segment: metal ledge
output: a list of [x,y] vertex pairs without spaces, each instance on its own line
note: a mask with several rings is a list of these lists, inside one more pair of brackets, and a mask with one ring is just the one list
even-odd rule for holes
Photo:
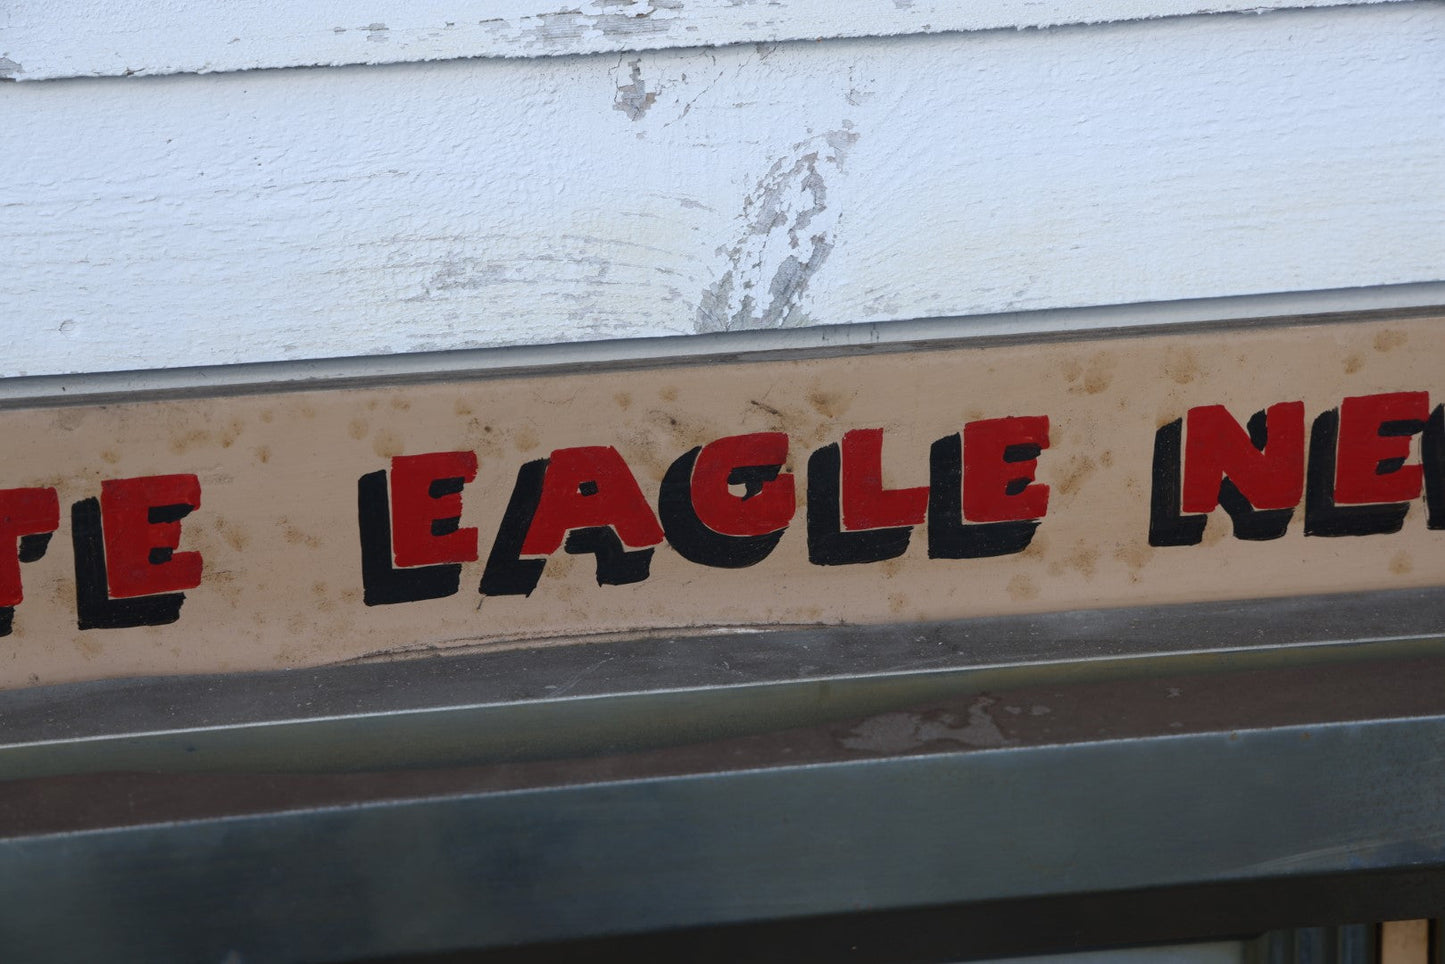
[[456,379],[540,374],[577,366],[618,370],[662,364],[708,364],[865,351],[897,351],[1081,337],[1097,338],[1157,331],[1218,330],[1260,325],[1359,321],[1376,312],[1437,314],[1445,305],[1445,280],[1404,284],[1055,309],[764,330],[617,339],[372,356],[295,360],[152,370],[23,376],[0,380],[0,408],[82,404],[119,404],[145,399],[197,397],[291,390],[300,391]]
[[1242,884],[1311,875],[1445,868],[1445,716],[901,757],[466,795],[12,839],[0,843],[0,929],[13,956],[27,960],[344,960],[376,955],[588,938],[677,928],[797,919],[820,915],[1201,884]]
[[0,691],[0,779],[17,774],[7,763],[19,748],[150,734],[194,735],[199,731],[257,724],[314,723],[382,714],[408,714],[643,693],[696,694],[701,691],[825,682],[835,691],[882,676],[911,681],[905,699],[922,700],[960,689],[959,672],[971,673],[978,689],[1025,680],[1159,673],[1140,658],[1202,656],[1212,667],[1230,666],[1228,653],[1254,654],[1255,664],[1348,659],[1371,654],[1445,652],[1445,587],[1015,615],[929,623],[907,622],[873,626],[822,626],[566,640],[545,647],[416,653],[411,658],[353,662],[315,669],[236,674],[104,680]]
[[[319,961],[531,946],[532,961],[587,949],[636,953],[704,942],[694,959],[798,959],[848,934],[887,959],[885,933],[917,928],[941,959],[1053,950],[1082,940],[1127,943],[1431,913],[1417,903],[1445,889],[1445,590],[1437,589],[908,625],[600,642],[247,676],[92,683],[21,691],[0,698],[0,947],[16,959]],[[1020,923],[1024,912],[1088,923],[1073,936]],[[1298,894],[1324,901],[1302,911]]]

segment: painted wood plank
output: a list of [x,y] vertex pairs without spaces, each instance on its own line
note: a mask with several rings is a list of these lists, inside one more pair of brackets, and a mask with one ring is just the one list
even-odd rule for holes
[[[581,364],[507,377],[464,376],[319,388],[292,384],[238,395],[216,392],[0,410],[0,435],[19,456],[0,464],[0,536],[19,552],[0,573],[0,689],[76,680],[316,666],[367,658],[526,648],[557,640],[605,642],[609,634],[722,633],[782,626],[875,626],[1012,614],[1433,587],[1445,585],[1445,341],[1438,337],[1445,311],[1350,321],[980,344],[966,340],[916,350],[624,367]],[[1093,657],[1097,650],[1064,640],[1045,646],[1050,661]],[[1225,647],[1270,643],[1272,634],[1220,633]],[[1004,663],[1036,652],[1009,645],[995,654]],[[1258,412],[1268,443],[1254,452],[1245,425],[1258,438]],[[1380,637],[1404,632],[1381,616]]]
[[555,0],[504,0],[480,6],[445,0],[374,0],[362,5],[337,0],[280,6],[260,0],[238,0],[201,7],[178,0],[132,0],[123,4],[98,0],[15,0],[7,5],[0,40],[0,77],[20,80],[242,70],[275,67],[390,63],[486,56],[527,57],[831,38],[1099,23],[1204,13],[1323,6],[1381,0],[1004,0],[964,4],[942,0],[770,0],[588,0],[559,5]]
[[1187,18],[1041,32],[999,32],[519,61],[501,60],[19,85],[1,87],[0,301],[11,340],[0,374],[40,374],[247,362],[933,317],[1442,280],[1445,240],[1445,6],[1392,4],[1235,17]]

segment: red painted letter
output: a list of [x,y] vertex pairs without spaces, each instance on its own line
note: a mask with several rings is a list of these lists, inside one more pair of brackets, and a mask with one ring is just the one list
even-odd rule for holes
[[[794,476],[787,473],[778,474],[777,470],[787,459],[788,437],[785,433],[771,432],[726,437],[710,442],[699,450],[691,481],[691,500],[698,519],[711,530],[725,536],[745,537],[769,534],[788,525],[796,509]],[[735,471],[766,468],[774,469],[772,479],[746,483],[748,491],[739,497],[728,490]]]
[[1421,432],[1429,415],[1428,393],[1424,392],[1400,392],[1343,399],[1341,405],[1337,464],[1334,496],[1336,504],[1359,504],[1401,502],[1415,499],[1421,493],[1423,466],[1403,464],[1410,452],[1410,436]]
[[202,559],[198,552],[175,552],[181,533],[180,519],[201,505],[199,479],[190,473],[103,481],[100,500],[109,594],[112,598],[135,597],[195,588],[201,583]]
[[1042,518],[1047,512],[1049,486],[1033,483],[1040,451],[1048,446],[1048,416],[994,418],[965,424],[963,435],[963,515],[970,522],[1000,522]]
[[663,531],[627,465],[615,448],[607,445],[561,449],[553,451],[544,477],[539,502],[522,548],[522,555],[548,555],[560,548],[569,530],[611,525],[624,545],[633,548],[653,547],[664,539]]
[[477,472],[477,457],[472,451],[432,453],[412,456],[397,456],[392,459],[391,484],[392,541],[395,565],[405,567],[475,561],[478,557],[478,529],[456,527],[462,512],[461,490],[464,484],[474,480]]
[[1221,482],[1226,475],[1255,510],[1289,509],[1297,505],[1304,491],[1305,417],[1303,401],[1276,403],[1265,411],[1267,443],[1262,450],[1255,447],[1246,431],[1221,404],[1197,407],[1188,410],[1182,490],[1182,512],[1207,513],[1217,508]]
[[881,457],[883,429],[859,429],[846,432],[841,442],[841,511],[844,530],[851,531],[922,524],[926,516],[929,490],[927,486],[889,490],[883,489]]
[[22,536],[53,532],[59,524],[59,505],[55,488],[20,488],[0,491],[0,607],[13,607],[23,600],[19,555],[17,545]]

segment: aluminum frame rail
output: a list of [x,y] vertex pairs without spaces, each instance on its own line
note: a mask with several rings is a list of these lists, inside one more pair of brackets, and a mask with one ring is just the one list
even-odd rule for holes
[[588,952],[680,954],[692,959],[948,959],[1255,933],[1272,928],[1434,915],[1445,895],[1445,589],[1002,618],[943,624],[588,641],[525,653],[485,653],[246,676],[74,684],[0,694],[0,950],[14,960],[345,960],[427,953],[441,959],[537,959]]

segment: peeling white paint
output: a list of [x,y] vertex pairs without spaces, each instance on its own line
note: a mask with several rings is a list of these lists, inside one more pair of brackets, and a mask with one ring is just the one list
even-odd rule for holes
[[953,0],[771,0],[767,4],[734,0],[574,0],[562,6],[553,0],[495,0],[479,7],[446,0],[371,0],[363,4],[333,0],[281,5],[261,0],[236,0],[201,6],[181,0],[65,0],[8,0],[0,53],[27,65],[19,80],[231,71],[263,68],[409,62],[476,57],[529,57],[784,41],[1118,22],[1204,13],[1242,12],[1401,0],[992,0],[964,3]]
[[621,111],[632,120],[639,120],[657,99],[657,92],[648,90],[641,73],[641,58],[630,61],[630,83],[618,84],[617,95],[614,100],[614,109]]
[[807,324],[809,319],[800,306],[810,282],[833,250],[838,218],[838,206],[828,207],[827,177],[841,174],[846,152],[858,138],[851,121],[844,121],[842,128],[794,145],[787,155],[775,161],[741,201],[739,238],[733,245],[717,248],[716,255],[726,260],[719,277],[705,288],[697,304],[697,331],[704,332],[794,327]]
[[[1410,3],[1142,22],[1094,27],[550,58],[7,85],[0,89],[0,264],[0,323],[12,336],[0,374],[85,372],[682,334],[705,330],[864,322],[1445,280],[1445,5]],[[618,109],[619,97],[641,96],[638,112]]]

